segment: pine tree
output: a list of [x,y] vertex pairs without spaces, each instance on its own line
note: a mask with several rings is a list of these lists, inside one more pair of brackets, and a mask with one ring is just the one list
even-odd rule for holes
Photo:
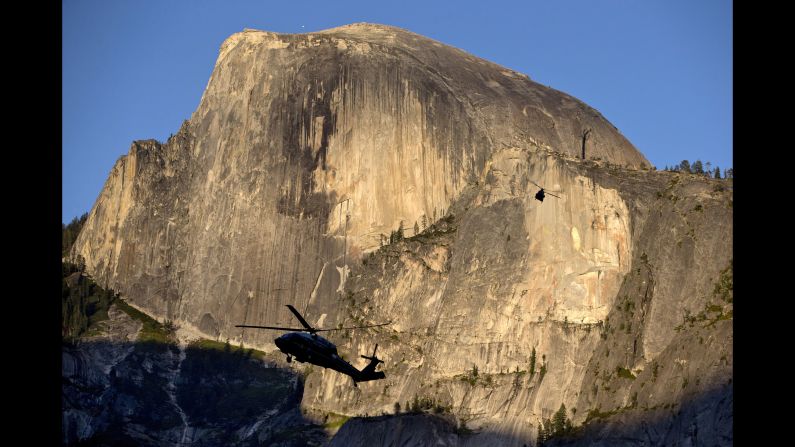
[[692,168],[692,173],[699,175],[705,174],[704,173],[704,171],[702,163],[700,160],[697,160],[693,163]]
[[414,231],[414,235],[420,234],[419,233],[419,226],[417,222],[415,220]]
[[71,222],[67,225],[62,224],[62,255],[67,256],[73,244],[77,238],[81,230],[87,219],[89,213],[84,213],[82,216],[73,218]]
[[544,435],[545,441],[550,439],[553,435],[552,426],[552,424],[549,418],[548,418],[544,420]]
[[531,378],[534,375],[536,363],[536,351],[534,347],[533,347],[531,352],[530,363],[530,374]]
[[716,166],[714,173],[714,178],[717,179],[721,179],[721,176],[719,167]]
[[554,415],[552,420],[553,432],[554,436],[558,436],[564,433],[567,416],[565,405],[562,403],[560,408]]
[[680,163],[679,168],[679,170],[686,173],[692,173],[689,161],[688,160],[684,160]]
[[729,168],[724,171],[724,177],[727,179],[733,179],[733,168]]
[[427,216],[424,213],[421,218],[421,222],[423,231],[427,228],[428,222]]
[[547,364],[545,358],[545,354],[542,354],[542,363],[540,367],[539,376],[539,381],[540,383],[543,379],[547,371]]

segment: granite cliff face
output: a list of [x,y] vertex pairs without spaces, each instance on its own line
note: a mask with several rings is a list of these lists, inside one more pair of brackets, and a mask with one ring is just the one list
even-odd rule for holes
[[[476,446],[488,439],[518,446],[536,439],[538,424],[565,403],[575,424],[608,424],[599,434],[622,429],[609,423],[618,419],[675,421],[683,405],[701,398],[700,410],[729,415],[706,429],[731,440],[732,298],[731,294],[732,196],[725,182],[644,169],[649,163],[600,113],[566,94],[535,83],[526,76],[423,37],[389,26],[357,24],[315,33],[292,35],[247,30],[226,40],[198,109],[168,142],[139,141],[116,163],[73,248],[72,257],[82,256],[92,277],[153,315],[213,337],[272,351],[273,332],[237,329],[234,324],[291,323],[285,304],[307,309],[308,320],[321,326],[393,320],[388,328],[336,333],[330,337],[350,360],[378,343],[387,379],[351,387],[349,378],[327,370],[308,376],[302,405],[308,409],[352,415],[381,414],[418,396],[439,402],[471,431],[460,442]],[[649,439],[690,439],[687,430],[675,428]],[[537,183],[561,197],[534,201]],[[389,244],[388,238],[402,223],[406,239]]]

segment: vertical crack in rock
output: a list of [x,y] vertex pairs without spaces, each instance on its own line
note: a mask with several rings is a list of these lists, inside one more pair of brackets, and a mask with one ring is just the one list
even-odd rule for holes
[[188,416],[181,407],[178,402],[176,393],[177,389],[176,381],[179,379],[182,363],[186,359],[185,345],[181,340],[176,347],[177,352],[175,360],[174,348],[169,349],[171,364],[172,364],[171,375],[167,384],[166,389],[170,402],[179,415],[184,427],[181,434],[178,446],[190,445],[191,440],[189,438],[186,445],[186,440],[190,429]]

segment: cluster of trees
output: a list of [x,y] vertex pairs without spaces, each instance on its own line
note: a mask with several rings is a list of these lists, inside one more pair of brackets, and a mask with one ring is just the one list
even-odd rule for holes
[[[382,246],[403,240],[405,238],[404,233],[404,223],[401,219],[398,229],[391,232],[389,237],[383,234],[380,237],[380,245]],[[429,219],[424,213],[419,220],[414,222],[412,237],[427,229],[429,225]],[[437,209],[434,207],[432,223],[436,221]],[[440,214],[440,216],[444,216],[444,214]],[[445,211],[442,208],[442,213]],[[408,229],[412,229],[410,226]]]
[[397,230],[392,231],[389,237],[389,244],[400,241],[404,239],[403,226],[403,221],[401,220],[399,224],[399,226]]
[[[452,405],[444,405],[433,398],[425,396],[419,397],[415,395],[412,401],[407,401],[403,410],[407,413],[419,413],[432,411],[437,414],[446,413],[450,413],[452,410]],[[401,406],[399,402],[395,402],[394,409],[395,414],[401,414]]]
[[733,178],[733,169],[731,168],[725,169],[722,175],[720,169],[717,165],[713,170],[711,162],[702,163],[702,160],[697,160],[691,164],[688,160],[685,160],[671,167],[667,166],[663,169],[666,171],[691,173],[692,174],[703,175],[712,178],[720,179],[723,178],[729,179]]
[[[387,239],[385,235],[381,234],[381,246],[398,242],[405,239],[403,222],[401,219],[398,229],[392,231]],[[413,229],[414,232],[413,235],[419,234],[420,228],[418,222],[415,222]],[[427,223],[427,219],[423,214],[423,231]]]
[[558,411],[554,414],[551,420],[548,418],[541,423],[539,423],[538,432],[538,445],[543,445],[543,443],[554,437],[566,435],[571,433],[573,427],[571,421],[567,415],[566,405],[562,404]]
[[[537,361],[536,352],[535,348],[533,347],[531,352],[529,373],[532,378],[536,370]],[[542,361],[540,365],[539,378],[539,382],[542,381],[547,371],[547,365],[546,361],[545,354],[542,354]]]
[[107,310],[119,295],[110,290],[100,287],[89,277],[83,275],[83,266],[72,264],[67,262],[62,264],[62,337],[68,341],[78,337],[86,331],[91,324],[107,318]]
[[68,225],[62,223],[62,256],[66,256],[77,238],[88,216],[88,212],[82,215],[82,216],[74,218]]

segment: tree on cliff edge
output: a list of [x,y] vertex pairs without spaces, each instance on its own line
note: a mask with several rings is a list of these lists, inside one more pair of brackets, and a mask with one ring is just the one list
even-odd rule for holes
[[680,163],[679,168],[679,170],[686,173],[692,173],[689,161],[688,160],[684,160]]
[[693,163],[692,168],[692,173],[697,174],[699,175],[704,174],[703,163],[699,160],[697,160]]
[[62,256],[67,256],[87,219],[89,213],[85,213],[79,217],[74,218],[68,225],[62,223]]
[[552,421],[552,427],[553,435],[556,436],[567,434],[570,429],[571,423],[567,416],[567,411],[565,406],[566,405],[562,403],[558,411],[554,415]]

